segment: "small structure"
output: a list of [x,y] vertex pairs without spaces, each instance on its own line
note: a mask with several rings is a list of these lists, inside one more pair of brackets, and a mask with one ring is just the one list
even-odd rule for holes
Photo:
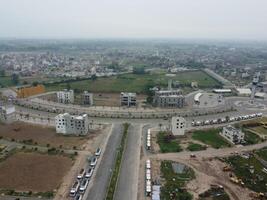
[[59,103],[69,104],[70,103],[74,103],[74,92],[73,90],[69,90],[65,89],[65,90],[57,92],[57,99]]
[[83,96],[82,94],[83,104],[86,105],[92,106],[93,104],[93,93],[89,93],[88,91],[84,91]]
[[120,96],[121,106],[128,106],[128,107],[132,106],[136,106],[136,93],[129,93],[121,92]]
[[15,116],[15,106],[11,105],[9,106],[0,106],[0,121],[4,122],[5,123],[13,123],[11,122],[15,121],[16,117]]
[[239,144],[244,142],[244,137],[245,135],[241,130],[237,129],[230,125],[223,127],[223,129],[221,133],[220,131],[220,135],[224,137],[226,139],[233,144]]
[[230,93],[233,91],[230,89],[213,89],[213,92],[216,93]]
[[198,88],[198,82],[197,81],[193,81],[192,83],[191,81],[191,87],[194,88]]
[[240,96],[250,96],[251,94],[251,89],[249,88],[236,88],[237,94]]
[[171,130],[174,136],[183,136],[185,133],[186,124],[186,120],[182,117],[172,117],[171,124]]
[[89,129],[89,120],[87,114],[86,114],[79,116],[75,116],[71,115],[68,113],[63,113],[65,114],[60,114],[55,117],[56,131],[57,133],[61,133],[65,135],[73,134],[76,135],[85,135],[88,133]]
[[182,94],[181,90],[177,89],[176,90],[170,89],[172,90],[165,90],[155,91],[155,95],[153,100],[153,104],[156,106],[160,107],[181,108],[185,106],[185,98]]

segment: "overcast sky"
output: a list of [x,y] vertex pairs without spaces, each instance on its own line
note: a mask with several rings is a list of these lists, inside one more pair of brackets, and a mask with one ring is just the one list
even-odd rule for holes
[[239,39],[248,39],[267,40],[267,0],[0,0],[0,37],[33,38],[184,38]]

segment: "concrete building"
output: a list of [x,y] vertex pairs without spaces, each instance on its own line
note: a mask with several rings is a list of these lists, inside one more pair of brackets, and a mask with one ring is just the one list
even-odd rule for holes
[[121,92],[120,96],[121,106],[128,106],[128,107],[132,106],[136,106],[137,102],[136,104],[136,93],[129,93]]
[[250,96],[251,94],[251,89],[249,88],[236,88],[237,94],[240,96]]
[[5,123],[10,123],[14,122],[16,118],[15,115],[15,106],[11,105],[13,106],[0,106],[0,121],[4,122]]
[[177,136],[181,136],[185,134],[186,122],[186,120],[182,117],[172,117],[171,122],[171,130],[173,134],[173,135]]
[[180,108],[184,107],[185,103],[185,99],[180,90],[159,90],[161,91],[156,91],[155,94],[153,102],[154,105],[159,107],[163,107]]
[[239,144],[244,142],[244,137],[245,135],[241,130],[237,129],[230,125],[223,127],[223,129],[221,133],[220,131],[220,135],[233,144]]
[[89,120],[87,114],[86,114],[79,116],[75,116],[71,115],[68,113],[63,113],[65,114],[60,114],[55,117],[56,131],[58,133],[60,133],[64,135],[74,134],[75,135],[85,135],[88,133],[89,129]]
[[74,103],[74,92],[73,90],[69,90],[65,89],[65,90],[57,92],[57,99],[59,103],[69,104],[70,103]]
[[92,106],[93,104],[93,93],[90,93],[86,91],[85,90],[82,96],[83,104],[86,105]]

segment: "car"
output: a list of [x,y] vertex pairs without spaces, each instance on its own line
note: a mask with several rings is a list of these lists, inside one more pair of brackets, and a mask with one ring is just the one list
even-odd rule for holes
[[80,185],[79,181],[75,181],[75,182],[72,186],[70,190],[70,195],[71,197],[75,197],[75,196],[77,193]]
[[194,154],[190,154],[190,158],[196,158],[196,155]]
[[82,195],[81,194],[77,194],[74,199],[75,200],[82,200]]
[[82,168],[77,176],[77,179],[82,179],[83,178],[85,174],[85,170]]
[[93,171],[94,169],[90,167],[90,169],[89,167],[85,175],[85,178],[91,178],[91,177],[93,173]]
[[90,166],[93,167],[96,165],[97,161],[97,157],[95,156],[91,158]]
[[100,156],[101,154],[101,148],[97,148],[96,153],[95,151],[95,156]]
[[88,185],[89,181],[88,179],[84,179],[81,183],[79,191],[81,192],[79,193],[84,193]]

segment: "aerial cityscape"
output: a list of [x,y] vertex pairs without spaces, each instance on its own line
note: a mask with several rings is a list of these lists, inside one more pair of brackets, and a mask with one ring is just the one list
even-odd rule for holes
[[243,0],[215,2],[211,0],[195,1],[164,1],[154,0],[128,2],[117,0],[99,2],[78,0],[74,2],[61,0],[53,1],[14,0],[0,2],[0,75],[0,200],[185,200],[267,200],[267,11],[267,2],[260,0],[255,1]]

